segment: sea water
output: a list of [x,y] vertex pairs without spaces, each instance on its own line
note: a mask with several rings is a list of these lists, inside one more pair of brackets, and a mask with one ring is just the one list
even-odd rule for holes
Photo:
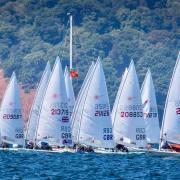
[[174,179],[180,179],[180,157],[175,157],[171,156],[167,157],[154,156],[149,154],[143,153],[119,154],[108,154],[86,153],[52,153],[40,152],[4,151],[0,151],[0,179],[67,179],[79,180],[84,179],[92,179],[96,180],[101,179],[120,179],[118,180],[125,179],[143,179],[148,180],[155,179],[159,180]]

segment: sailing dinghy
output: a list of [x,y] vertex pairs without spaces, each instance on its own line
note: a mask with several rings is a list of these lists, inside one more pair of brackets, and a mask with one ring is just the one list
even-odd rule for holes
[[24,127],[22,113],[22,109],[20,97],[19,92],[19,88],[18,86],[16,76],[14,71],[9,82],[9,83],[2,101],[0,112],[0,122],[1,136],[4,147],[20,147],[23,145],[24,141],[24,134],[23,129]]
[[26,141],[31,142],[34,144],[35,142],[35,133],[39,116],[40,114],[40,110],[43,99],[47,85],[50,75],[51,71],[49,62],[48,61],[44,71],[38,87],[31,109],[28,122],[26,134],[25,139]]
[[144,118],[146,127],[146,132],[147,142],[149,145],[149,149],[152,145],[159,144],[160,129],[158,115],[157,105],[154,86],[150,69],[149,69],[145,77],[141,90],[141,96],[143,107]]
[[68,105],[68,101],[66,91],[65,83],[62,69],[61,64],[59,57],[57,57],[56,60],[54,67],[49,80],[43,100],[37,128],[36,133],[36,142],[37,144],[42,142],[46,143],[52,147],[57,150],[60,147],[68,146],[72,146],[71,131],[70,125],[70,121]]
[[160,152],[167,153],[176,153],[180,155],[180,95],[179,91],[180,87],[180,51],[179,53],[174,70],[170,84],[167,96],[164,112],[161,130],[161,136],[160,134],[161,143],[159,147]]
[[89,78],[85,83],[87,85],[83,93],[83,103],[79,103],[80,109],[76,113],[80,114],[79,115],[79,121],[78,126],[74,126],[72,131],[76,133],[72,134],[77,136],[75,140],[80,148],[80,151],[82,146],[86,147],[90,147],[94,152],[96,148],[99,153],[101,149],[102,150],[114,148],[114,144],[112,130],[112,125],[110,112],[110,108],[107,90],[105,78],[102,66],[101,61],[98,59],[96,63],[92,69],[90,73],[90,77]]
[[139,83],[138,80],[135,68],[134,63],[135,62],[131,61],[128,71],[123,83],[119,88],[121,88],[120,92],[117,97],[118,98],[117,102],[116,109],[113,109],[114,114],[112,115],[113,119],[112,118],[113,126],[114,140],[117,145],[117,146],[122,145],[128,147],[129,150],[136,150],[140,151],[142,149],[146,148],[146,136],[145,123],[143,117],[143,113],[141,100]]

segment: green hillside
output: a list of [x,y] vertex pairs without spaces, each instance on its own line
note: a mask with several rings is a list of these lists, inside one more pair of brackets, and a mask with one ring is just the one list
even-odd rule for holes
[[180,0],[75,0],[0,0],[0,53],[1,65],[4,69],[6,76],[10,76],[14,69],[17,73],[19,81],[23,83],[26,89],[34,88],[39,80],[46,63],[49,60],[52,66],[57,55],[61,57],[64,67],[68,62],[69,57],[68,32],[68,18],[67,13],[70,12],[74,15],[74,43],[73,47],[74,61],[74,66],[79,70],[79,78],[73,82],[77,93],[92,60],[96,60],[97,56],[102,56],[106,77],[111,105],[113,104],[123,71],[129,64],[132,58],[135,62],[141,84],[148,68],[151,68],[156,89],[160,113],[161,117],[166,94],[170,79],[180,46],[180,10]]

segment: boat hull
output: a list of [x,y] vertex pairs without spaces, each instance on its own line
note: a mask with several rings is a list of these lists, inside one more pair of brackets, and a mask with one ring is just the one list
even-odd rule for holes
[[148,150],[150,151],[146,151],[150,154],[156,156],[179,156],[180,158],[180,153],[179,152],[171,151],[165,151],[159,150],[161,151],[157,150]]

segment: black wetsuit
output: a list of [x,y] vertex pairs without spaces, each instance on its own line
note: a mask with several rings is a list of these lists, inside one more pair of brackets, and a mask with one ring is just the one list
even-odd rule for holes
[[121,144],[117,144],[116,147],[116,149],[117,151],[128,152],[127,146],[126,148],[125,146]]

